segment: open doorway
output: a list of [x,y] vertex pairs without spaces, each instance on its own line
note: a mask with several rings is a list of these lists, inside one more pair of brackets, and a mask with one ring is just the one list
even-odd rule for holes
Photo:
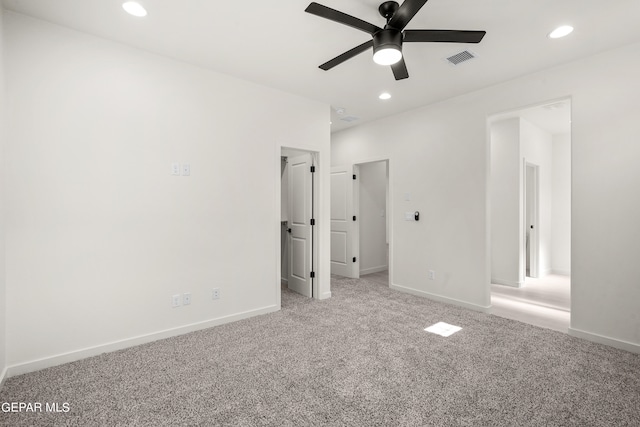
[[571,104],[568,98],[537,106],[493,116],[489,120],[491,148],[491,297],[493,314],[561,331],[567,332],[570,320],[570,287],[571,135]]
[[389,254],[388,221],[388,161],[384,160],[357,164],[353,166],[356,175],[355,188],[356,212],[360,219],[356,224],[356,233],[360,255],[359,270],[360,277],[369,281],[386,285],[389,285]]
[[333,167],[331,171],[331,267],[332,275],[353,278],[362,278],[388,286],[389,282],[389,161],[385,159]]
[[524,238],[525,244],[525,282],[527,277],[538,278],[540,274],[538,268],[538,255],[539,251],[538,246],[538,233],[539,227],[538,222],[538,208],[539,192],[538,194],[539,185],[538,180],[539,166],[525,161],[524,188],[524,210],[525,234]]
[[315,281],[315,267],[317,263],[317,244],[316,217],[317,195],[315,189],[315,173],[317,165],[317,153],[313,152],[282,147],[280,163],[281,177],[280,242],[281,258],[281,290],[286,289],[311,298],[318,298],[318,290]]

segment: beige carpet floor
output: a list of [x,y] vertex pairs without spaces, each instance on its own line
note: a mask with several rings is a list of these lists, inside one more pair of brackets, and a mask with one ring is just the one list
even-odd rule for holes
[[[314,301],[284,290],[281,311],[8,379],[0,394],[0,402],[56,402],[70,405],[67,413],[0,413],[1,426],[452,426],[640,426],[640,355],[584,341],[558,332],[393,291],[383,285],[365,280],[333,279],[331,300]],[[448,338],[426,332],[424,328],[441,321],[464,328]]]

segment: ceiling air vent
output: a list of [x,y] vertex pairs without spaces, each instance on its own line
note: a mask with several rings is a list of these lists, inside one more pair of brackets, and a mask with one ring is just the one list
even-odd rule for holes
[[474,58],[476,57],[473,53],[467,50],[461,52],[447,58],[446,58],[451,64],[456,65]]
[[565,101],[560,101],[558,102],[557,102],[549,104],[542,106],[547,110],[555,110],[560,109],[565,107]]
[[340,120],[347,122],[351,122],[359,120],[359,118],[358,117],[350,116],[344,116],[346,117],[341,117]]

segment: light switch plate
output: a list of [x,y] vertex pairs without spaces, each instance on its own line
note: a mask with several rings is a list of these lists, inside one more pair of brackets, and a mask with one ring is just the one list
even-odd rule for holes
[[182,165],[182,175],[185,176],[190,176],[190,164],[185,163],[185,164]]
[[176,294],[172,296],[172,307],[174,307],[175,308],[180,306],[181,300],[181,296],[180,294]]

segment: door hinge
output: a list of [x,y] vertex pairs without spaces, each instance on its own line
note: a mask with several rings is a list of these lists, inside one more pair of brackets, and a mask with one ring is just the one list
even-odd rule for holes
[[356,262],[356,257],[353,257],[353,262]]
[[353,217],[353,221],[356,221],[356,217],[355,214]]
[[311,219],[310,220],[310,225],[313,226],[315,225],[315,219],[313,218]]
[[356,174],[353,174],[353,180],[356,180]]
[[312,165],[310,168],[310,172],[313,173],[315,173],[315,165]]
[[313,278],[315,278],[315,272],[313,271],[310,272],[310,277]]

